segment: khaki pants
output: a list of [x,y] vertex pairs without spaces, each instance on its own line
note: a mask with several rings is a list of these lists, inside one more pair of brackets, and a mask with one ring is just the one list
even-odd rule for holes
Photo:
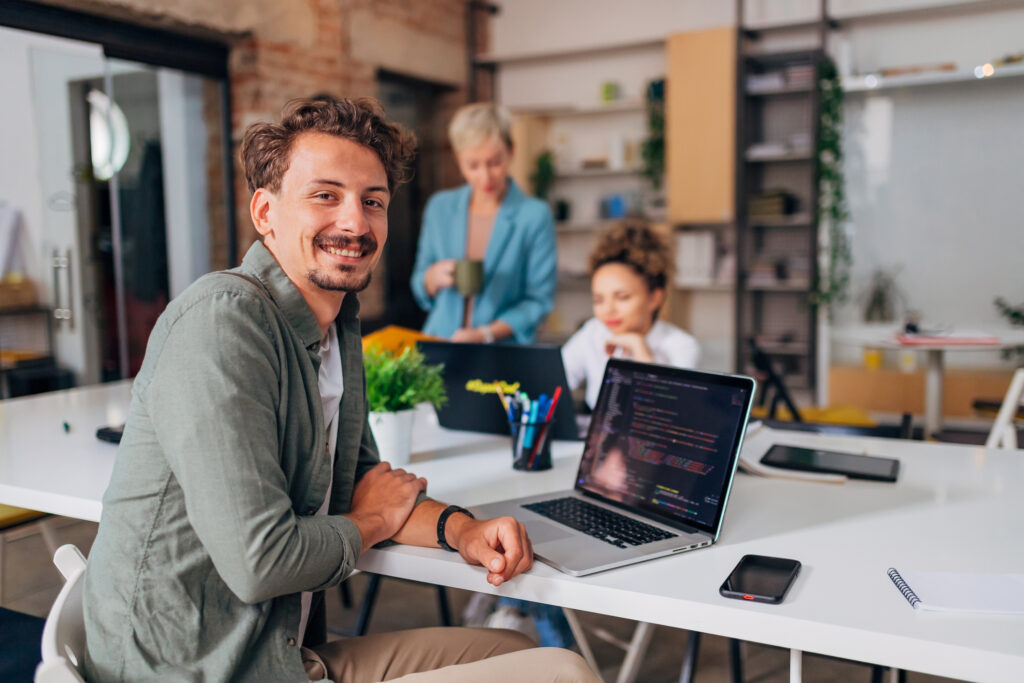
[[571,651],[558,648],[536,648],[530,639],[518,632],[500,629],[446,627],[418,629],[358,637],[330,642],[313,650],[301,648],[307,673],[311,681],[328,678],[337,683],[375,683],[381,681],[399,681],[403,683],[520,683],[524,681],[560,683],[598,683],[598,679],[581,658]]

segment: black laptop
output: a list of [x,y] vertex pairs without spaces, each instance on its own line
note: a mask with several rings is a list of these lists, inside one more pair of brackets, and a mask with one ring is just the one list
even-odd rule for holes
[[562,440],[580,440],[581,436],[577,424],[571,393],[567,384],[560,347],[533,345],[458,343],[440,341],[418,341],[418,346],[429,364],[444,363],[443,377],[449,401],[437,412],[440,426],[451,429],[504,434],[509,434],[507,417],[494,390],[495,380],[500,381],[504,387],[526,392],[532,400],[544,394],[551,398],[557,386],[562,386],[562,393],[554,417],[552,438]]

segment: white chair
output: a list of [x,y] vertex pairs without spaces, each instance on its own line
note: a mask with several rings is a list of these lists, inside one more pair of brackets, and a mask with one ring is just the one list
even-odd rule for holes
[[1024,368],[1019,368],[1015,372],[1008,390],[985,444],[986,448],[997,448],[1014,449],[1018,448],[1016,428],[1013,421],[1024,396]]
[[82,587],[86,565],[86,559],[75,545],[67,544],[58,548],[54,555],[54,563],[65,579],[65,583],[57,597],[46,619],[42,637],[42,661],[36,670],[34,679],[36,683],[84,683],[81,667],[85,651],[86,641],[82,602]]

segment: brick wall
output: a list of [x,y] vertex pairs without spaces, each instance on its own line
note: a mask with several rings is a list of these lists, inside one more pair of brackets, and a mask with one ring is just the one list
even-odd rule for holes
[[[204,37],[217,36],[232,40],[229,68],[232,103],[232,142],[236,151],[245,127],[254,122],[274,119],[289,99],[322,91],[343,96],[376,95],[376,72],[381,69],[451,86],[454,90],[440,99],[438,116],[446,121],[452,111],[466,101],[466,0],[205,0],[45,0],[53,4],[144,25],[153,26]],[[237,231],[240,255],[257,238],[248,216],[248,191],[236,160]],[[222,234],[223,219],[211,208],[213,263],[217,267],[227,261]],[[462,182],[453,163],[444,165],[441,184],[449,186]],[[487,51],[486,17],[478,17],[478,52]],[[222,171],[219,160],[212,159],[207,171],[212,182]],[[481,78],[480,98],[490,96],[489,78]]]

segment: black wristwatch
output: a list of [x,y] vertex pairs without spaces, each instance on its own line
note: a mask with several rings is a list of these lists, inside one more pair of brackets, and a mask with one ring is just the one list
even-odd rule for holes
[[455,513],[462,513],[468,516],[472,519],[475,519],[472,513],[462,507],[454,505],[449,505],[439,516],[437,523],[437,539],[439,547],[451,552],[457,551],[447,543],[445,535],[445,530],[448,518]]

